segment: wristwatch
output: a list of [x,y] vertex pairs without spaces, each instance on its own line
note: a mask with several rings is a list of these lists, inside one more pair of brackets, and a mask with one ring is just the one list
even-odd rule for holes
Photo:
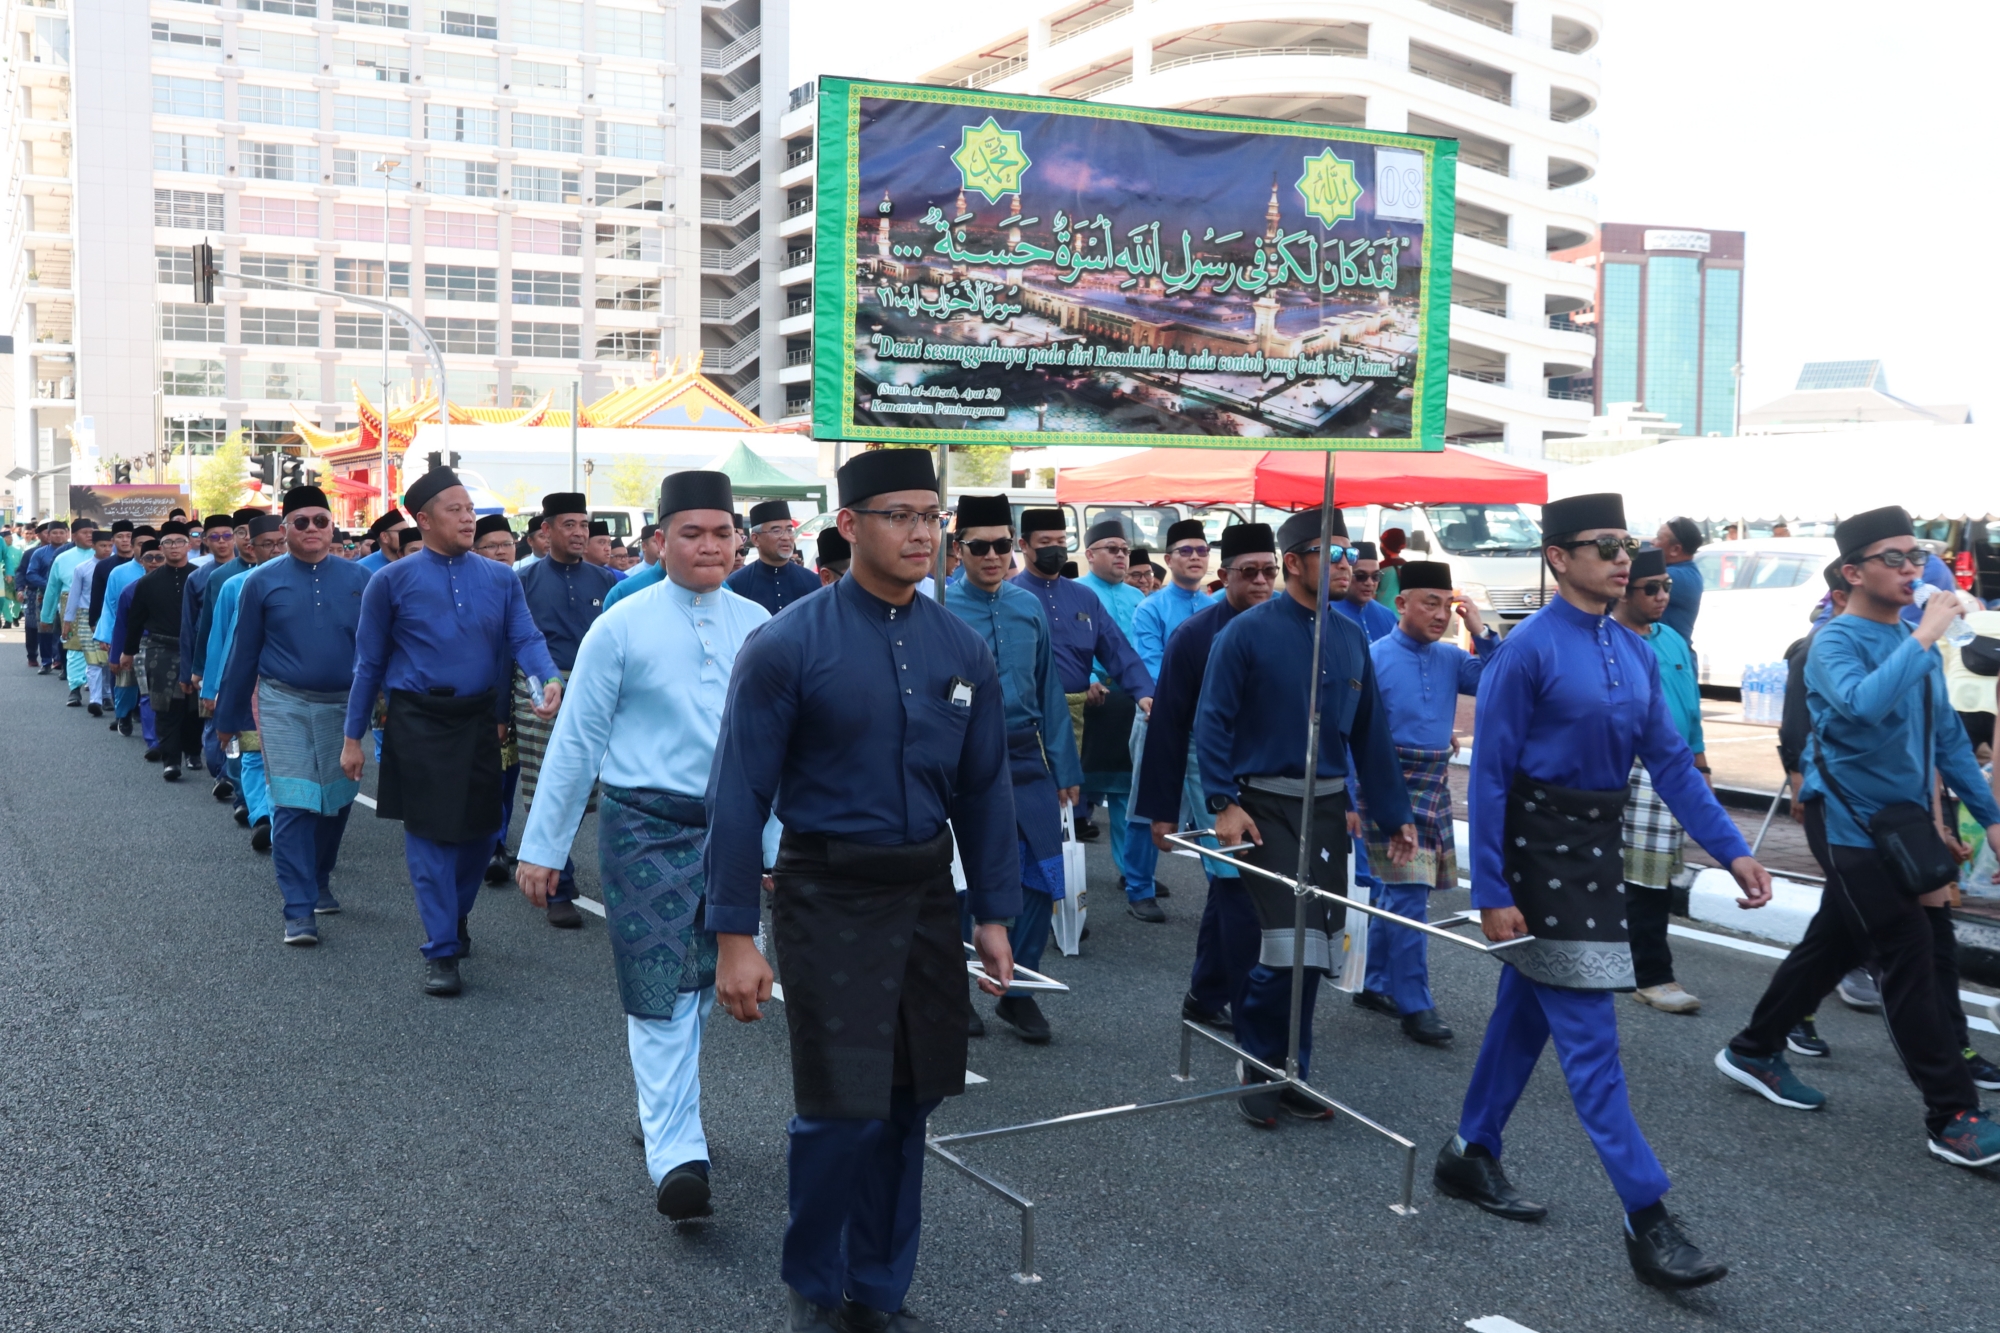
[[1220,795],[1209,795],[1206,800],[1206,806],[1208,811],[1213,814],[1219,814],[1235,803],[1230,798]]

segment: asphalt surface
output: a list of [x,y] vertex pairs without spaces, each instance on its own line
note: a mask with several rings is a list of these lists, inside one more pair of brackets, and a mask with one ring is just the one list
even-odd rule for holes
[[[603,925],[552,931],[510,886],[481,898],[463,998],[439,1002],[418,993],[420,937],[395,828],[357,807],[334,886],[345,906],[315,951],[284,949],[272,870],[198,779],[170,786],[103,722],[61,706],[62,686],[24,671],[17,636],[0,636],[0,713],[9,765],[0,804],[0,1328],[51,1330],[382,1329],[777,1330],[789,1074],[781,1018],[743,1026],[717,1014],[703,1062],[717,1217],[677,1228],[653,1212]],[[1805,1071],[1833,1100],[1820,1115],[1779,1110],[1721,1080],[1709,1060],[1761,992],[1771,961],[1677,939],[1682,978],[1709,1006],[1689,1019],[1618,1001],[1635,1109],[1677,1186],[1669,1199],[1697,1238],[1735,1266],[1721,1285],[1677,1298],[1639,1287],[1625,1265],[1617,1203],[1573,1115],[1554,1058],[1545,1058],[1512,1123],[1506,1158],[1517,1185],[1554,1208],[1540,1227],[1504,1223],[1432,1192],[1428,1164],[1452,1129],[1496,980],[1491,960],[1434,945],[1435,991],[1460,1041],[1442,1052],[1409,1045],[1392,1023],[1324,992],[1317,1025],[1318,1084],[1420,1145],[1416,1216],[1395,1216],[1400,1155],[1351,1121],[1254,1130],[1220,1105],[968,1147],[965,1156],[1036,1201],[1042,1283],[1016,1285],[1017,1215],[933,1162],[913,1309],[958,1330],[1448,1330],[1496,1314],[1541,1333],[1701,1329],[1993,1329],[2000,1270],[1990,1243],[2000,1179],[1935,1163],[1924,1151],[1917,1098],[1895,1063],[1879,1019],[1831,1006],[1821,1025],[1837,1054]],[[1195,868],[1170,859],[1169,924],[1147,927],[1121,912],[1099,843],[1092,846],[1094,929],[1083,958],[1046,960],[1075,993],[1045,1002],[1056,1041],[1033,1049],[1000,1030],[973,1045],[972,1069],[992,1080],[943,1107],[931,1124],[943,1133],[1176,1094],[1177,1016],[1202,896]],[[1197,1089],[1231,1081],[1224,1057],[1197,1050]],[[597,883],[588,827],[577,854],[587,892]]]

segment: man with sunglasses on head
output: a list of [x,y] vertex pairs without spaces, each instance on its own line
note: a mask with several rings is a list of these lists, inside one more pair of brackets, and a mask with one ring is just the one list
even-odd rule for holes
[[[1220,546],[1223,594],[1181,622],[1170,635],[1161,658],[1154,709],[1148,719],[1132,805],[1134,817],[1146,819],[1154,854],[1172,848],[1164,839],[1187,827],[1205,827],[1209,822],[1193,739],[1194,720],[1211,649],[1216,635],[1238,615],[1271,598],[1280,573],[1274,536],[1268,524],[1237,524],[1223,530]],[[1193,970],[1181,1010],[1183,1018],[1229,1029],[1259,952],[1262,934],[1254,911],[1234,867],[1204,859],[1208,890],[1197,938]],[[1177,573],[1193,564],[1195,556],[1169,554]],[[1206,569],[1205,548],[1199,562]]]
[[1351,545],[1347,585],[1343,592],[1336,593],[1333,606],[1361,626],[1372,644],[1387,637],[1395,631],[1399,622],[1396,614],[1376,599],[1382,578],[1379,554],[1374,542],[1356,541]]
[[1828,881],[1823,902],[1802,939],[1778,966],[1748,1025],[1715,1058],[1720,1072],[1781,1106],[1809,1111],[1824,1107],[1826,1096],[1795,1078],[1784,1059],[1787,1036],[1849,969],[1875,956],[1891,1042],[1924,1099],[1928,1151],[1945,1162],[1972,1169],[2000,1161],[2000,1127],[1983,1111],[1967,1052],[1942,997],[1935,953],[1940,923],[1948,930],[1949,878],[1927,889],[1904,882],[1877,841],[1878,816],[1904,804],[1931,811],[1939,777],[1987,831],[1988,840],[2000,840],[2000,809],[1952,711],[1936,645],[1961,610],[1955,597],[1932,597],[1913,631],[1901,618],[1928,560],[1907,511],[1892,506],[1857,514],[1836,526],[1842,577],[1851,586],[1846,610],[1818,631],[1804,669],[1812,731],[1803,760],[1807,840]]
[[[1024,906],[1009,936],[1016,965],[1037,969],[1049,936],[1054,902],[1065,896],[1060,808],[1075,805],[1083,778],[1068,707],[1055,669],[1047,622],[1034,596],[1008,582],[1014,545],[1012,510],[1005,495],[961,497],[953,520],[964,576],[947,584],[945,604],[980,635],[994,656],[1004,706]],[[1002,997],[995,1013],[1029,1043],[1048,1042],[1051,1030],[1030,992]]]
[[1654,652],[1608,614],[1625,592],[1638,542],[1627,530],[1622,496],[1603,492],[1551,501],[1543,509],[1543,553],[1559,594],[1512,632],[1481,672],[1470,796],[1472,899],[1487,937],[1503,964],[1496,1001],[1465,1098],[1457,1133],[1440,1151],[1433,1174],[1438,1190],[1509,1220],[1539,1221],[1548,1209],[1519,1195],[1501,1167],[1504,1129],[1547,1044],[1554,1040],[1573,1104],[1627,1215],[1623,1234],[1629,1262],[1641,1282],[1664,1288],[1694,1288],[1726,1277],[1727,1267],[1703,1255],[1668,1214],[1663,1200],[1671,1184],[1632,1114],[1620,1057],[1613,993],[1635,986],[1628,931],[1629,899],[1621,868],[1622,814],[1636,757],[1673,814],[1744,889],[1739,907],[1762,907],[1770,898],[1770,878],[1702,778],[1672,721]]
[[750,536],[757,552],[757,560],[730,574],[727,584],[731,591],[764,607],[773,616],[821,587],[819,578],[792,560],[796,526],[786,500],[768,500],[754,506],[749,513]]

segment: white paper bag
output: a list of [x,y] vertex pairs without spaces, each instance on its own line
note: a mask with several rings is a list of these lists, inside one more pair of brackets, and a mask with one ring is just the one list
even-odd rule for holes
[[1081,949],[1081,938],[1087,919],[1085,849],[1075,836],[1072,808],[1065,806],[1061,812],[1063,840],[1062,847],[1065,896],[1054,904],[1052,934],[1061,953],[1066,956],[1079,956]]
[[[1356,994],[1364,989],[1367,964],[1368,928],[1371,918],[1364,913],[1349,910],[1345,915],[1345,930],[1339,945],[1342,960],[1336,974],[1335,989]],[[1373,905],[1371,891],[1368,885],[1357,880],[1355,873],[1356,858],[1351,852],[1348,861],[1348,883],[1347,894],[1350,901]]]

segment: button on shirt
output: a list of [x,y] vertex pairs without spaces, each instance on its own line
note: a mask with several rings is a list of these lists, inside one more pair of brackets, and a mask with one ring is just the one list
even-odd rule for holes
[[1428,749],[1448,749],[1453,741],[1458,695],[1476,695],[1484,662],[1500,644],[1497,634],[1474,638],[1476,656],[1449,642],[1419,643],[1398,627],[1371,645],[1370,654],[1388,715],[1392,737],[1397,745]]
[[821,583],[818,575],[789,560],[775,567],[758,558],[729,576],[726,583],[730,590],[755,602],[774,615],[820,589]]
[[1168,641],[1179,626],[1199,611],[1222,598],[1221,593],[1211,594],[1201,588],[1185,589],[1171,582],[1140,602],[1132,618],[1129,637],[1131,645],[1158,686]]
[[330,555],[310,564],[289,554],[263,563],[243,576],[235,614],[235,627],[217,699],[216,729],[239,733],[257,728],[250,706],[258,678],[266,678],[306,692],[335,692],[349,687],[354,675],[356,633],[370,576],[350,562]]
[[[1002,695],[992,657],[983,641],[950,611],[920,597],[899,608],[866,593],[850,575],[768,623],[748,639],[737,658],[706,795],[710,834],[704,857],[708,929],[721,933],[755,934],[761,909],[762,835],[772,809],[787,830],[883,847],[926,843],[952,823],[975,917],[988,921],[1015,916],[1020,908],[1020,867]],[[957,703],[955,679],[969,686],[970,699]]]
[[610,591],[619,583],[613,571],[581,560],[565,564],[552,558],[541,561],[518,575],[530,613],[558,669],[566,674],[573,667],[583,636],[601,614]]
[[1153,679],[1112,617],[1106,612],[1094,593],[1068,578],[1045,579],[1026,571],[1010,581],[1035,596],[1047,618],[1058,676],[1066,695],[1085,692],[1090,684],[1092,661],[1101,662],[1111,678],[1135,698],[1150,698],[1154,691]]
[[1005,581],[989,594],[962,578],[947,584],[945,605],[983,638],[996,664],[1003,699],[1006,727],[1011,734],[1031,727],[1040,730],[1057,788],[1077,787],[1083,782],[1071,715],[1054,668],[1047,621],[1033,596]]
[[1472,904],[1481,909],[1514,905],[1503,875],[1505,801],[1516,773],[1575,789],[1609,792],[1626,788],[1635,756],[1644,763],[1653,786],[1691,836],[1723,865],[1749,853],[1747,844],[1695,770],[1688,747],[1673,724],[1661,686],[1657,659],[1642,640],[1607,615],[1592,615],[1557,595],[1513,630],[1482,669],[1469,806],[1472,852]]
[[364,593],[345,733],[356,740],[368,730],[377,696],[384,689],[426,693],[433,687],[449,688],[460,698],[480,695],[505,682],[510,655],[529,676],[552,677],[557,669],[528,611],[519,577],[506,567],[472,553],[447,558],[423,547],[376,572]]

